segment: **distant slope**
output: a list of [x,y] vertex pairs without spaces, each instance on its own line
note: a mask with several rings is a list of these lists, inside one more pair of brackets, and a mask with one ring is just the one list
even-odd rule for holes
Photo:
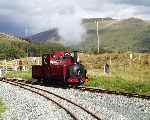
[[[84,50],[91,51],[97,51],[97,44],[96,25],[96,21],[99,21],[99,28],[100,44],[100,48],[106,51],[111,51],[122,52],[130,50],[131,51],[142,51],[142,52],[146,51],[150,51],[150,22],[135,18],[131,18],[123,20],[118,20],[110,18],[92,18],[88,19],[83,19],[82,25],[86,28],[87,34],[83,37],[84,41],[83,41],[76,46],[73,46]],[[51,30],[45,31],[29,37],[30,38],[32,42],[45,42],[49,41],[54,42],[58,42],[62,40],[62,38],[58,35],[58,31],[57,29],[53,29]]]
[[4,33],[0,33],[0,59],[9,59],[18,58],[26,56],[27,49],[30,44],[29,42],[24,40],[20,37],[18,37],[8,34]]
[[52,29],[47,31],[41,32],[32,36],[27,37],[32,41],[30,42],[41,42],[54,41],[58,41],[60,38],[58,34],[58,30],[56,29]]
[[14,59],[23,57],[32,56],[42,56],[40,55],[48,53],[54,50],[65,49],[63,45],[59,43],[54,43],[49,41],[46,43],[33,43],[26,40],[29,40],[24,38],[18,37],[4,33],[0,33],[0,59]]
[[[131,19],[120,20],[122,21],[114,20],[104,20],[103,23],[100,19],[99,28],[100,44],[100,48],[109,51],[126,51],[130,50],[135,51],[145,51],[149,50],[150,52],[150,26],[149,22],[134,18],[129,18]],[[89,51],[97,51],[97,44],[96,27],[96,23],[93,21],[87,21],[89,22],[84,22],[83,24],[86,28],[87,29],[87,33],[86,40],[80,44],[80,48],[85,49]]]
[[15,41],[19,42],[28,43],[28,41],[27,41],[23,38],[19,37],[6,33],[0,32],[0,42],[6,42],[13,41],[11,42]]

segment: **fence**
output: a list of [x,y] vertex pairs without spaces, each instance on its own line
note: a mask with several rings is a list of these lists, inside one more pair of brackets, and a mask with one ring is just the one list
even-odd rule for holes
[[[26,71],[31,69],[32,67],[32,65],[40,65],[41,63],[41,57],[27,57],[29,58],[17,59],[9,61],[3,60],[4,61],[0,61],[0,77],[4,74],[10,71],[20,71],[18,70]],[[22,62],[20,65],[18,61],[22,61]],[[20,68],[21,66],[21,70]]]

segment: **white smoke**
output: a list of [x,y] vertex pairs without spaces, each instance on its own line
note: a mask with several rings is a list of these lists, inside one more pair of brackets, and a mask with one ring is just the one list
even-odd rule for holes
[[50,19],[50,23],[51,27],[58,28],[59,32],[59,35],[65,40],[65,44],[69,44],[71,43],[76,44],[81,41],[82,37],[82,36],[85,32],[85,30],[81,24],[82,20],[82,16],[85,14],[81,8],[72,0],[71,2],[71,0],[68,2],[69,1],[65,2],[63,1],[58,3],[53,6],[54,13],[53,13],[51,18]]

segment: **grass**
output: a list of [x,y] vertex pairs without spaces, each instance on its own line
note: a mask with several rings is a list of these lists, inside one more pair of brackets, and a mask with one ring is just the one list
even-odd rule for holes
[[[122,54],[111,53],[113,54],[106,54],[92,55],[82,54],[80,58],[81,58],[82,63],[86,66],[88,72],[89,82],[85,85],[95,87],[99,87],[110,90],[125,92],[142,94],[145,95],[150,95],[150,55],[148,54],[134,54],[133,60],[134,58],[134,60],[130,65],[129,54],[126,53]],[[113,63],[110,65],[110,72],[108,76],[104,75],[103,70],[103,66],[106,62],[110,64],[109,61],[110,55],[112,60],[111,62]],[[139,56],[141,56],[141,58],[139,61]]]
[[1,98],[0,99],[0,119],[2,119],[2,118],[1,114],[5,112],[6,108],[4,103],[3,102]]
[[90,81],[85,85],[95,87],[99,87],[109,90],[118,91],[130,93],[135,93],[143,95],[150,95],[150,81],[144,82],[140,81],[142,82],[133,81],[129,80],[127,80],[119,76],[112,77],[110,76],[92,76],[91,78],[90,76]]
[[32,75],[31,71],[10,71],[12,72],[8,72],[3,76],[12,78],[14,77],[17,78],[21,78],[31,80],[32,79]]

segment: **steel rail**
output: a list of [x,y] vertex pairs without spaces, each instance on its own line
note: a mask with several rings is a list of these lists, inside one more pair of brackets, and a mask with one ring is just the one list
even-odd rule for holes
[[[83,107],[73,102],[72,101],[65,98],[56,94],[51,92],[44,89],[38,88],[32,85],[21,82],[17,82],[16,80],[18,79],[8,79],[4,80],[7,81],[7,80],[20,85],[23,86],[25,86],[39,90],[44,92],[55,96],[68,102],[69,103],[70,103],[76,106],[89,114],[94,118],[98,120],[102,120],[101,119],[91,112]],[[5,79],[5,78],[4,77],[4,79]]]
[[150,100],[150,96],[146,95],[141,95],[134,93],[129,93],[117,91],[113,91],[99,88],[89,87],[84,86],[81,86],[74,88],[77,89],[81,91],[86,91],[94,93],[102,93],[111,94],[112,96],[112,94],[116,95],[120,95],[125,96],[129,98],[134,97],[135,98],[139,98],[143,99]]
[[31,91],[29,92],[35,93],[45,98],[46,99],[51,101],[61,108],[65,110],[69,115],[70,113],[70,115],[74,120],[78,120],[78,118],[72,113],[60,104],[59,103],[55,101],[43,94],[38,92],[25,87],[22,85],[18,85],[17,83],[13,83],[9,81],[5,80],[6,81],[2,80],[2,82],[8,83],[12,85],[17,86],[26,90]]

